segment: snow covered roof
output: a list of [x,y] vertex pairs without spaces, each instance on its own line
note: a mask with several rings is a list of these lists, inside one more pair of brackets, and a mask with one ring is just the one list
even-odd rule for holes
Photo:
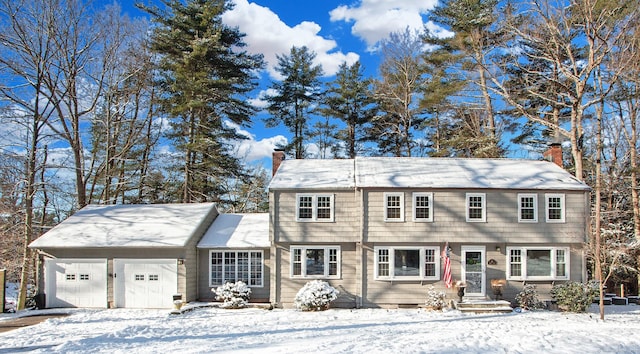
[[354,172],[354,160],[350,159],[333,160],[311,159],[296,159],[294,160],[284,160],[281,164],[276,174],[272,179],[269,186],[270,189],[325,189],[329,188],[334,189],[351,189],[355,187]]
[[269,234],[269,213],[258,213],[256,214],[222,214],[218,216],[197,245],[198,248],[266,248],[270,247]]
[[135,248],[144,247],[181,247],[186,245],[200,225],[206,220],[208,215],[216,209],[213,203],[195,203],[191,204],[160,204],[138,205],[88,205],[31,243],[29,247],[34,248],[69,248],[90,247],[94,248],[127,247]]
[[589,187],[555,164],[547,161],[516,159],[475,159],[453,158],[409,158],[387,157],[358,157],[354,160],[285,160],[271,182],[269,189],[307,189],[368,188],[445,188],[468,189],[534,189],[557,190],[589,190]]

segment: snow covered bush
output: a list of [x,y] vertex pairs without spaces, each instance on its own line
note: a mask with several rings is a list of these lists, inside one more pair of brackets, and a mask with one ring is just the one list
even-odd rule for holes
[[446,306],[445,296],[446,296],[445,292],[436,290],[432,284],[427,292],[426,300],[425,302],[425,306],[432,309],[439,310]]
[[574,312],[586,312],[593,301],[596,294],[595,289],[591,284],[586,284],[578,282],[566,282],[566,283],[554,285],[551,290],[551,295],[557,302],[559,308],[565,311]]
[[297,293],[294,302],[296,308],[306,311],[319,311],[326,310],[331,302],[338,298],[339,291],[324,281],[318,280],[314,280],[305,284]]
[[222,307],[225,308],[237,309],[247,307],[251,293],[251,289],[242,281],[239,281],[235,283],[226,283],[222,286],[215,289],[214,291],[218,299],[224,302]]
[[526,284],[521,292],[516,295],[515,299],[518,303],[520,308],[527,310],[538,309],[543,308],[543,303],[539,300],[537,291],[536,289],[536,285],[532,284]]

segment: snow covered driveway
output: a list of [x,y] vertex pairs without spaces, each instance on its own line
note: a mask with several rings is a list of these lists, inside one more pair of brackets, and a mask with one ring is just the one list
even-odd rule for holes
[[[595,305],[588,314],[568,314],[546,311],[503,314],[462,314],[457,311],[438,313],[415,309],[382,310],[378,309],[345,310],[333,309],[322,312],[300,312],[292,310],[266,310],[258,309],[226,310],[214,308],[201,308],[179,315],[171,315],[165,310],[137,310],[125,309],[93,310],[73,309],[68,317],[50,319],[39,324],[0,334],[0,353],[27,351],[46,353],[54,352],[75,353],[97,352],[120,353],[206,353],[210,352],[313,353],[492,353],[500,352],[517,353],[597,353],[601,352],[640,353],[640,305],[607,306],[608,313],[604,322],[599,320]],[[0,321],[9,317],[0,314]]]

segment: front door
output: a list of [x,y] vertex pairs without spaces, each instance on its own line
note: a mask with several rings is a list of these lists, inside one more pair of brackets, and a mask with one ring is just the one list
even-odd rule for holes
[[462,254],[462,279],[466,284],[465,295],[470,296],[485,296],[486,290],[486,281],[485,250],[485,246],[462,246],[461,252]]

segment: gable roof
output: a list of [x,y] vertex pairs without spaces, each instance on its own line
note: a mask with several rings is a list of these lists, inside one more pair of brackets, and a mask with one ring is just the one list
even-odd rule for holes
[[283,160],[276,174],[272,179],[269,185],[269,189],[298,189],[302,188],[307,189],[352,189],[355,187],[354,170],[354,159],[337,159],[333,160],[313,159],[297,159],[293,160]]
[[78,248],[82,247],[97,248],[122,247],[126,248],[155,247],[184,247],[195,233],[208,218],[211,213],[217,213],[214,203],[194,203],[192,204],[160,204],[138,205],[88,205],[71,216],[31,243],[29,248]]
[[255,214],[222,214],[217,217],[198,244],[197,248],[270,248],[269,233],[269,213],[257,213]]
[[[524,189],[565,190],[590,190],[588,186],[554,163],[544,161],[517,159],[430,158],[368,157],[357,157],[350,160],[285,160],[271,182],[269,189],[311,189],[362,188],[431,188],[480,189]],[[329,181],[342,181],[339,185],[333,184]],[[320,173],[316,172],[317,165],[322,167]]]

